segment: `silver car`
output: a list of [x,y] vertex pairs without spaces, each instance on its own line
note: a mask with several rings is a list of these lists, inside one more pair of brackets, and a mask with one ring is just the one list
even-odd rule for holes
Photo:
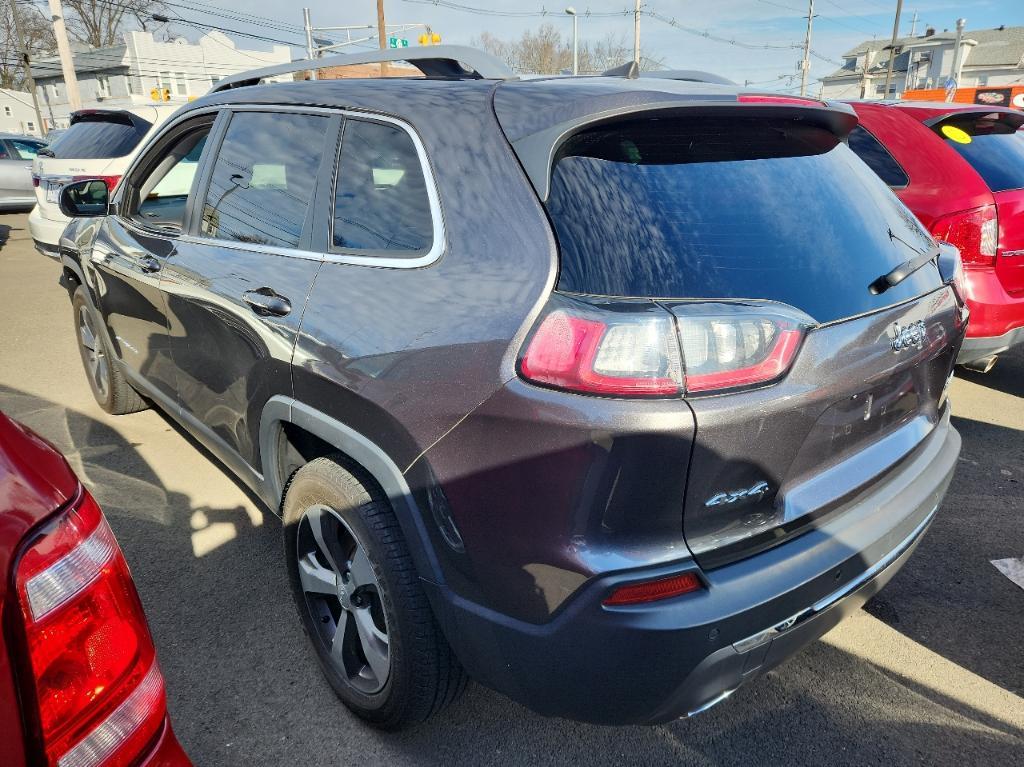
[[32,179],[32,162],[46,143],[39,138],[16,134],[0,133],[0,210],[31,209],[36,203]]

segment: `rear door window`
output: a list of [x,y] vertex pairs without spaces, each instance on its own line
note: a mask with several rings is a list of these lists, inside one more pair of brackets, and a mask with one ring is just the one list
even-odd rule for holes
[[973,114],[955,115],[934,126],[933,130],[974,168],[993,192],[1024,188],[1024,137],[1018,129],[1021,122],[1018,116],[1001,113]]
[[848,143],[851,150],[863,161],[891,188],[903,188],[909,184],[909,178],[902,168],[889,152],[874,136],[861,126],[857,126],[850,133]]
[[330,119],[324,116],[295,113],[237,112],[232,117],[214,163],[204,203],[200,227],[203,235],[217,239],[289,248],[298,248],[316,185]]
[[697,116],[635,119],[587,130],[567,140],[556,158],[547,206],[560,245],[559,289],[586,294],[647,297],[766,299],[787,303],[826,323],[910,299],[942,285],[935,267],[923,268],[883,294],[873,295],[868,286],[899,264],[935,246],[913,215],[847,145],[828,130],[793,119]]
[[429,251],[434,237],[429,197],[419,155],[410,135],[400,127],[390,124],[351,119],[346,122],[339,164],[333,215],[333,250],[369,254],[384,253],[390,256],[414,256]]
[[77,121],[51,143],[48,148],[53,157],[60,159],[109,159],[126,156],[132,152],[152,127],[150,123],[140,118],[131,118],[126,115],[116,114],[93,114]]

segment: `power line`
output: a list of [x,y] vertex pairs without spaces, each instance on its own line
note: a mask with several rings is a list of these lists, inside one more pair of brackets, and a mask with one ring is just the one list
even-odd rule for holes
[[[432,6],[473,13],[479,15],[514,18],[543,17],[552,16],[561,18],[565,15],[562,10],[550,11],[543,8],[539,11],[523,10],[502,10],[472,6],[447,0],[402,0],[407,3]],[[604,12],[593,12],[589,10],[579,14],[583,18],[602,18],[633,15],[633,9],[620,11]]]

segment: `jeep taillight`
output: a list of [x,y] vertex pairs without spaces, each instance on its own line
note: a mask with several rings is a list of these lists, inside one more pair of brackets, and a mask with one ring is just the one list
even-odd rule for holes
[[119,767],[136,764],[163,729],[166,716],[165,690],[144,613],[124,558],[110,528],[93,499],[83,490],[78,502],[43,531],[21,555],[15,574],[26,658],[19,676],[41,752],[41,762],[51,767]]
[[686,390],[690,393],[706,393],[749,388],[766,385],[781,379],[792,365],[806,330],[812,323],[811,319],[791,308],[776,304],[695,302],[675,308],[685,369]]
[[780,379],[792,364],[811,319],[797,311],[767,303],[691,302],[666,306],[650,301],[581,300],[555,294],[528,340],[519,360],[519,375],[533,383],[580,393],[622,397],[676,397],[684,393],[707,394],[767,385]]
[[683,389],[681,359],[671,314],[649,302],[591,304],[555,296],[533,333],[519,362],[520,375],[532,382],[577,392],[613,396],[671,396],[681,394]]
[[996,205],[986,205],[981,207],[941,217],[932,222],[931,232],[937,240],[948,242],[959,249],[962,262],[966,268],[991,266],[994,264],[998,246],[998,221]]

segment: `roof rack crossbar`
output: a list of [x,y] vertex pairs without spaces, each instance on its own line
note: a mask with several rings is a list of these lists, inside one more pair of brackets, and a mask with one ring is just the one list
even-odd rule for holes
[[242,72],[225,78],[218,82],[210,92],[220,92],[234,88],[258,84],[264,78],[329,67],[404,61],[412,64],[428,77],[451,77],[506,80],[516,79],[516,75],[500,61],[486,52],[466,46],[441,45],[416,48],[384,49],[361,52],[356,54],[341,54],[310,60],[301,60]]

